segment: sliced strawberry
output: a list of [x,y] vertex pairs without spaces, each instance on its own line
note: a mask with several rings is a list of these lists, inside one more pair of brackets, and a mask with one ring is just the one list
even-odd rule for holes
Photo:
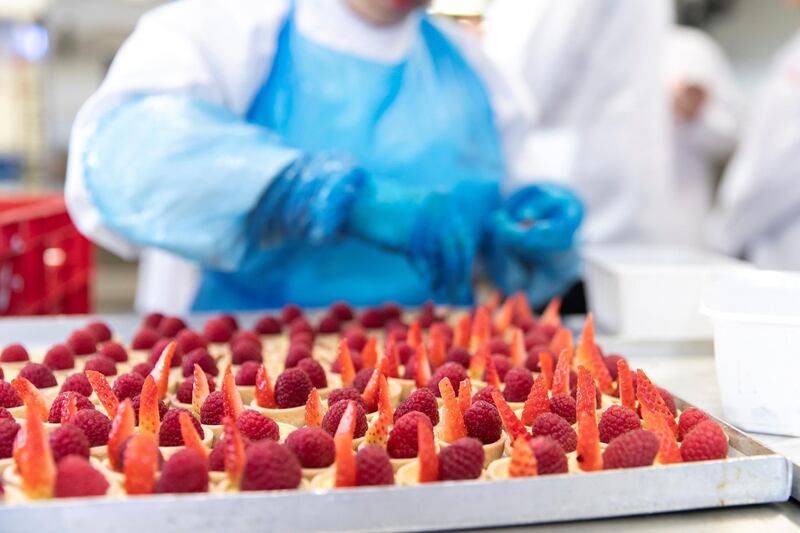
[[579,364],[582,364],[588,368],[596,380],[601,391],[605,394],[612,395],[614,392],[613,380],[597,345],[595,341],[593,318],[590,312],[587,317],[578,347],[576,353]]
[[372,374],[362,394],[364,401],[368,408],[368,412],[372,412],[376,409],[378,401],[379,385],[379,380],[380,376],[385,374],[388,369],[388,361],[385,357],[381,359],[380,368],[376,369]]
[[594,418],[596,410],[596,392],[593,378],[590,372],[583,366],[578,366],[578,378],[576,396],[576,411],[578,414],[582,413],[587,414]]
[[335,487],[350,487],[355,486],[356,478],[356,472],[355,457],[353,451],[353,437],[356,421],[356,406],[354,401],[350,400],[341,418],[334,437],[335,447]]
[[385,357],[388,359],[388,369],[386,373],[387,377],[398,378],[399,376],[399,368],[400,362],[397,343],[395,337],[394,332],[391,332],[385,343],[384,352]]
[[119,402],[116,396],[109,385],[105,376],[99,372],[86,369],[85,374],[91,386],[107,413],[109,418],[113,419],[115,417]]
[[527,354],[525,349],[524,336],[523,332],[518,328],[513,328],[511,336],[510,348],[512,367],[523,367],[527,358]]
[[193,375],[194,377],[192,389],[192,410],[195,416],[199,418],[200,416],[202,406],[210,393],[210,390],[206,374],[198,364],[194,364]]
[[574,352],[574,342],[572,332],[570,329],[561,327],[557,330],[550,343],[549,346],[550,351],[554,354],[560,354],[563,350],[567,350],[571,353]]
[[439,462],[435,447],[434,436],[431,426],[420,419],[417,426],[418,447],[419,475],[418,479],[419,483],[426,483],[438,481],[439,477]]
[[472,329],[470,343],[470,349],[474,352],[488,341],[491,336],[492,331],[491,330],[492,326],[490,314],[486,307],[481,306],[476,309],[474,319],[472,325]]
[[[55,485],[56,471],[55,465],[42,418],[38,416],[28,416],[17,434],[13,444],[13,456],[22,481],[22,488],[26,496],[31,499],[46,499],[52,497]],[[26,404],[27,411],[34,412],[38,409],[36,395],[30,395]]]
[[494,313],[500,305],[502,301],[502,295],[500,291],[492,291],[487,299],[483,305],[490,313]]
[[225,370],[221,388],[223,396],[223,407],[225,416],[229,416],[236,420],[238,419],[244,409],[243,402],[239,391],[235,384],[235,380],[229,364]]
[[419,344],[416,348],[415,382],[417,387],[421,388],[426,386],[430,380],[431,376],[431,372],[427,354],[427,350],[424,344]]
[[526,436],[528,433],[521,421],[516,416],[502,395],[499,390],[493,390],[491,394],[495,405],[498,409],[504,427],[509,436],[513,440],[520,436]]
[[602,457],[600,449],[599,431],[594,414],[590,414],[585,412],[579,412],[578,417],[578,423],[577,460],[580,468],[584,471],[593,471],[602,470]]
[[670,411],[658,390],[653,384],[642,370],[638,368],[637,373],[637,398],[644,411],[645,407],[663,417],[667,426],[672,431],[674,435],[677,435],[677,424]]
[[[663,464],[680,463],[682,459],[681,453],[673,431],[668,425],[666,420],[663,416],[647,407],[647,405],[642,404],[641,409],[646,429],[654,433],[659,440],[659,444],[658,461]],[[641,385],[637,383],[639,390],[641,390]]]
[[157,387],[158,399],[162,400],[165,396],[167,392],[169,383],[169,374],[172,360],[176,350],[177,345],[175,341],[171,341],[164,349],[158,359],[150,375],[156,380]]
[[439,381],[439,388],[443,402],[444,441],[451,444],[454,443],[459,439],[467,436],[467,431],[464,422],[462,412],[460,408],[451,383],[449,379],[443,379]]
[[34,416],[38,413],[40,419],[43,421],[47,420],[49,415],[43,394],[26,378],[19,376],[11,380],[12,387],[23,402],[26,407],[26,417]]
[[206,458],[208,454],[208,451],[202,442],[192,422],[191,418],[192,416],[186,411],[181,411],[179,415],[179,421],[181,433],[185,447],[197,451],[202,457]]
[[498,388],[500,388],[501,384],[500,378],[492,357],[490,356],[485,357],[486,365],[485,380],[488,385]]
[[423,343],[422,335],[422,331],[421,324],[419,320],[414,320],[411,324],[408,330],[406,341],[411,347],[416,348]]
[[313,388],[309,396],[305,406],[305,414],[304,421],[306,426],[311,427],[321,427],[323,415],[322,411],[323,409],[319,394],[316,388]]
[[550,406],[547,387],[546,383],[546,379],[543,374],[539,374],[534,383],[525,402],[521,418],[523,425],[528,426],[532,426],[534,420],[541,414],[550,412]]
[[557,327],[561,326],[560,310],[561,306],[561,298],[555,298],[549,302],[549,303],[540,317],[540,321],[543,325],[547,325]]
[[120,470],[118,462],[119,456],[119,452],[125,440],[135,433],[135,415],[130,398],[126,398],[121,404],[112,423],[107,444],[108,457],[112,470],[116,471]]
[[465,349],[468,349],[470,345],[471,329],[471,320],[469,315],[465,313],[457,322],[454,331],[453,346]]
[[60,419],[60,423],[63,424],[67,422],[73,414],[77,412],[77,393],[73,391],[67,391],[67,402],[63,405],[62,413]]
[[379,388],[378,415],[369,428],[365,436],[365,442],[368,444],[377,444],[385,447],[387,443],[389,429],[392,419],[392,411],[388,381],[384,375],[380,375],[379,382]]
[[365,346],[361,353],[362,357],[362,362],[363,368],[375,368],[378,361],[377,346],[377,337],[370,335]]
[[274,409],[278,407],[274,397],[273,387],[266,367],[262,364],[260,368],[257,370],[256,379],[255,394],[256,404],[260,407],[270,409]]
[[519,437],[513,441],[512,451],[508,474],[510,478],[532,477],[537,475],[538,469],[536,458],[525,437]]
[[515,301],[510,298],[504,302],[495,316],[493,323],[495,331],[502,336],[513,321],[514,313],[514,307]]
[[539,365],[541,372],[541,374],[545,377],[545,381],[548,389],[552,387],[554,372],[554,365],[552,356],[550,352],[538,352],[539,361]]
[[158,435],[160,427],[160,421],[157,389],[157,385],[152,375],[148,375],[144,382],[140,397],[139,418],[139,432],[145,434]]
[[623,359],[619,359],[617,362],[618,380],[618,387],[620,400],[623,406],[627,407],[635,411],[636,409],[636,400],[631,371],[627,362]]
[[487,362],[490,358],[489,349],[487,345],[484,345],[474,353],[470,359],[470,362],[468,372],[470,379],[478,380],[482,380],[487,367]]
[[131,436],[124,450],[124,459],[125,489],[128,495],[152,494],[155,488],[158,465],[158,448],[154,435],[138,433]]
[[471,381],[468,379],[466,379],[461,381],[459,385],[458,400],[459,406],[463,414],[471,405],[472,392],[471,391]]
[[337,354],[337,358],[340,363],[340,375],[343,386],[348,388],[353,382],[356,374],[353,361],[352,360],[348,344],[346,339],[342,339],[338,345]]
[[551,391],[553,395],[569,393],[569,375],[571,363],[571,354],[569,350],[562,350],[559,355],[552,381]]
[[446,346],[446,341],[440,328],[433,328],[432,326],[430,336],[430,361],[434,369],[437,368],[445,362],[447,349]]
[[230,482],[234,488],[239,488],[246,464],[244,441],[235,422],[230,416],[223,417],[223,431],[224,463],[225,471]]
[[515,302],[514,310],[517,318],[523,321],[534,321],[535,318],[526,294],[522,291],[521,291],[512,296],[512,298]]

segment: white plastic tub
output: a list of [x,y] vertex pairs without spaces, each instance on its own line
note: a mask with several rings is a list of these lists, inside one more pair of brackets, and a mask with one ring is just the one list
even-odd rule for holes
[[749,431],[795,436],[800,436],[800,311],[800,273],[795,273],[751,270],[747,272],[729,273],[721,276],[709,283],[704,292],[701,312],[712,320],[717,374],[725,416],[731,423]]
[[584,251],[585,267],[584,275],[588,305],[601,331],[634,340],[694,340],[711,339],[712,333],[710,321],[698,312],[704,281],[720,270],[735,268],[746,268],[743,263],[725,256],[687,247],[634,245],[593,246]]

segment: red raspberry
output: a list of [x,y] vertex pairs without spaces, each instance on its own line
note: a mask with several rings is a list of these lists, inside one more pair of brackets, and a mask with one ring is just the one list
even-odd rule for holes
[[448,352],[446,358],[446,362],[453,362],[459,364],[465,368],[469,367],[471,357],[469,352],[463,348],[455,347],[451,347]]
[[232,345],[231,349],[233,365],[240,365],[247,361],[253,361],[262,364],[263,362],[262,349],[260,344],[256,344],[246,339],[243,339]]
[[94,409],[82,409],[73,414],[69,419],[69,422],[75,425],[84,432],[88,439],[91,447],[106,445],[108,440],[108,436],[111,426],[111,422],[107,416],[100,412]]
[[144,378],[138,374],[130,372],[132,373],[122,374],[116,378],[113,384],[112,389],[117,398],[121,401],[127,398],[131,398],[140,394],[144,383]]
[[561,417],[553,413],[543,413],[536,417],[532,425],[531,431],[533,436],[542,436],[551,438],[560,444],[564,451],[568,453],[576,450],[577,440],[577,435],[574,429]]
[[300,346],[304,346],[308,351],[313,351],[314,341],[315,343],[314,337],[310,334],[305,332],[301,332],[293,335],[289,338],[289,347]]
[[164,316],[162,313],[154,312],[148,314],[144,316],[142,322],[142,326],[154,329],[157,329],[164,318]]
[[204,372],[213,376],[217,376],[219,371],[214,358],[210,355],[206,349],[201,347],[194,350],[189,353],[182,360],[181,364],[183,377],[187,377],[192,375],[194,371],[194,365],[197,363]]
[[[361,353],[356,351],[351,350],[350,354],[353,365],[356,372],[360,371],[363,367],[363,359]],[[331,372],[336,373],[341,373],[341,363],[339,359],[336,359],[331,366]]]
[[303,315],[302,309],[298,306],[294,304],[287,304],[282,308],[281,315],[281,321],[285,324],[289,324],[296,319],[302,317]]
[[658,390],[662,398],[666,404],[673,417],[677,417],[677,410],[675,402],[670,392],[663,388],[657,387]]
[[636,429],[622,434],[610,442],[603,453],[603,469],[610,469],[639,467],[652,465],[659,450],[659,440],[653,433],[642,429]]
[[74,374],[70,374],[64,381],[60,389],[60,393],[71,391],[76,392],[88,398],[94,392],[85,374],[81,373],[76,373]]
[[560,416],[570,424],[576,424],[576,401],[571,396],[564,394],[558,394],[550,398],[549,403],[551,412],[552,412]]
[[329,409],[335,404],[344,400],[348,401],[351,400],[355,401],[366,411],[367,407],[360,393],[353,387],[343,387],[345,388],[335,389],[329,394],[327,401]]
[[13,416],[8,409],[4,408],[5,407],[0,407],[0,422],[4,420],[16,421],[15,420]]
[[433,393],[427,388],[415,389],[404,401],[400,403],[394,413],[393,419],[395,423],[407,413],[415,411],[425,414],[429,419],[433,427],[439,423],[439,413],[437,400]]
[[304,427],[296,430],[290,433],[285,442],[285,446],[295,454],[303,468],[324,468],[333,464],[335,457],[335,446],[333,438],[325,431],[319,428]]
[[[135,416],[135,422],[138,427],[139,410],[140,408],[141,395],[138,395],[131,398],[132,409],[133,408]],[[158,402],[159,417],[162,421],[168,409],[166,405],[162,400]]]
[[617,362],[621,360],[626,361],[624,357],[616,354],[611,354],[604,357],[605,364],[613,380],[617,382],[618,376]]
[[14,440],[21,426],[14,421],[0,420],[0,459],[12,458]]
[[728,449],[728,440],[722,428],[715,422],[709,419],[697,423],[684,437],[680,448],[683,461],[701,461],[723,459],[727,457]]
[[[349,403],[350,402],[339,401],[330,406],[328,410],[325,414],[322,421],[322,429],[326,431],[333,437],[338,427],[340,421]],[[368,427],[366,416],[366,410],[356,401],[356,422],[354,432],[354,438],[359,438],[365,435]]]
[[473,404],[479,401],[483,401],[488,403],[494,406],[494,401],[492,397],[492,392],[500,390],[493,386],[487,386],[482,389],[474,394],[472,398],[472,402]]
[[109,488],[109,484],[104,475],[93,467],[85,458],[78,456],[69,456],[64,458],[57,464],[56,479],[54,490],[54,497],[59,498],[84,497],[105,495]]
[[439,453],[439,477],[441,481],[452,480],[461,480],[476,479],[480,476],[483,469],[484,459],[484,453],[481,442],[475,438],[465,437],[460,439],[451,445],[444,447]]
[[348,304],[344,302],[336,302],[330,306],[329,311],[330,315],[336,317],[339,321],[345,322],[353,319],[355,315],[352,307]]
[[503,395],[508,402],[523,402],[526,400],[534,381],[531,372],[524,368],[513,368],[506,374],[504,382]]
[[526,351],[530,352],[532,347],[539,346],[548,346],[551,340],[545,332],[538,328],[535,328],[527,333],[524,340],[525,344]]
[[538,475],[543,475],[564,473],[568,473],[568,464],[566,455],[563,449],[559,443],[549,437],[536,436],[538,437],[528,437],[528,443],[533,451],[537,461],[537,471]]
[[96,351],[96,340],[93,334],[86,330],[76,330],[71,333],[67,339],[66,343],[77,356],[94,354]]
[[300,344],[291,345],[288,350],[285,362],[285,368],[295,368],[301,360],[312,357],[311,350],[304,345]]
[[387,451],[391,458],[412,458],[417,456],[418,448],[418,431],[417,427],[420,420],[425,424],[430,425],[430,419],[425,415],[416,411],[411,411],[397,420],[389,434],[387,445]]
[[22,401],[13,388],[10,383],[4,381],[0,381],[0,407],[8,408],[12,408],[21,406],[23,402]]
[[363,393],[366,387],[374,372],[374,369],[370,368],[363,368],[358,371],[355,377],[352,385],[361,393]]
[[8,363],[29,361],[29,356],[27,350],[20,344],[9,344],[0,353],[0,362]]
[[621,405],[613,405],[603,412],[598,425],[600,441],[604,443],[609,443],[620,435],[629,431],[640,429],[640,419],[636,412],[629,408]]
[[[170,408],[164,416],[159,432],[159,446],[182,446],[184,443],[180,427],[179,416],[181,411],[191,414],[187,409]],[[204,437],[204,431],[197,419],[192,415],[190,418],[194,427],[201,439]]]
[[49,434],[49,442],[52,450],[54,462],[58,463],[63,458],[69,455],[79,455],[89,460],[90,454],[90,449],[89,442],[85,434],[73,424],[66,423],[56,428],[53,432]]
[[313,388],[310,380],[306,373],[299,369],[295,368],[286,370],[278,376],[274,388],[275,398],[278,408],[282,409],[296,407],[305,405],[312,388]]
[[121,344],[114,342],[107,342],[98,349],[98,354],[109,358],[119,363],[128,361],[128,354],[126,349]]
[[57,386],[57,382],[55,376],[51,370],[41,364],[31,362],[26,364],[19,373],[19,376],[28,379],[36,388],[41,389],[53,387]]
[[358,450],[355,458],[356,474],[356,486],[369,486],[394,485],[394,472],[388,455],[384,448],[375,444],[365,446]]
[[145,379],[153,370],[155,366],[147,362],[143,362],[135,365],[134,366],[131,371],[140,375]]
[[272,419],[254,410],[246,409],[241,414],[236,423],[243,436],[254,442],[269,439],[275,441],[279,441],[279,427]]
[[354,350],[359,352],[363,350],[368,340],[366,334],[360,329],[353,329],[347,333],[346,338],[348,346],[351,350]]
[[415,349],[405,342],[397,342],[396,349],[400,364],[406,365],[413,357],[415,353]]
[[436,310],[435,305],[432,301],[426,301],[421,308],[419,316],[420,323],[423,328],[429,328],[438,318],[436,314]]
[[[496,370],[501,381],[505,380],[505,376],[512,367],[511,362],[509,357],[502,355],[492,355],[492,360],[494,364]],[[484,373],[483,379],[486,380],[486,373]]]
[[210,343],[227,343],[231,338],[233,334],[233,331],[228,323],[220,317],[216,317],[208,320],[203,327],[203,335]]
[[110,358],[100,355],[96,355],[87,360],[84,367],[84,371],[91,370],[99,372],[105,376],[113,376],[117,374],[116,363]]
[[460,364],[449,362],[451,363],[445,363],[436,370],[432,376],[428,385],[435,396],[440,397],[441,395],[438,385],[442,379],[449,379],[453,387],[454,391],[458,391],[460,382],[468,378],[467,377],[466,370]]
[[150,350],[160,338],[162,336],[154,329],[145,327],[136,332],[133,338],[131,346],[133,350]]
[[208,456],[208,465],[210,471],[218,472],[222,472],[225,470],[224,465],[224,458],[225,452],[224,445],[224,441],[221,437],[214,446]]
[[73,369],[75,366],[75,358],[71,349],[63,344],[56,344],[47,351],[43,359],[43,365],[52,370],[62,370]]
[[173,338],[182,330],[187,327],[185,322],[181,318],[173,316],[165,316],[159,324],[158,331],[162,337]]
[[70,396],[76,396],[76,406],[77,410],[81,410],[85,409],[94,410],[95,408],[94,404],[86,397],[76,392],[60,392],[55,398],[50,408],[48,416],[48,422],[56,424],[61,422],[61,418]]
[[299,317],[291,322],[289,326],[289,334],[290,338],[299,335],[307,335],[313,337],[314,335],[314,329],[308,321],[303,317]]
[[509,358],[510,354],[510,348],[508,344],[504,341],[502,337],[492,337],[488,342],[488,347],[492,355],[503,355]]
[[106,323],[98,321],[87,323],[86,330],[92,334],[98,343],[110,341],[112,338],[112,332],[110,328]]
[[[150,350],[148,360],[151,365],[155,366],[163,352],[171,341],[167,338],[162,338],[155,343]],[[176,368],[181,367],[183,354],[179,346],[177,346],[171,361],[170,368]]]
[[307,374],[313,386],[318,389],[328,388],[327,377],[324,370],[318,361],[310,358],[302,359],[296,367]]
[[317,331],[322,334],[332,334],[340,332],[341,326],[340,321],[334,316],[328,315],[321,319],[318,325]]
[[545,349],[546,347],[534,347],[527,355],[524,367],[533,372],[540,372],[539,353]]
[[[176,398],[180,403],[191,404],[192,402],[192,398],[194,379],[193,375],[184,379],[179,386],[176,394]],[[212,392],[215,390],[215,384],[213,376],[206,374],[207,381],[209,386],[209,391]]]
[[237,330],[231,338],[230,343],[232,345],[238,342],[242,341],[246,341],[250,342],[259,346],[262,344],[260,336],[255,332],[251,330]]
[[484,444],[488,444],[493,443],[500,439],[502,434],[502,422],[497,409],[493,404],[480,400],[471,405],[464,413],[464,423],[466,427],[468,435],[477,439]]
[[200,334],[193,330],[187,328],[180,331],[175,338],[175,340],[182,353],[187,354],[199,349],[207,349],[207,341]]
[[224,416],[224,401],[222,391],[216,391],[210,393],[201,407],[201,423],[207,425],[220,425]]
[[250,445],[246,450],[246,464],[243,478],[241,484],[241,490],[247,491],[254,490],[277,490],[297,488],[301,481],[301,468],[297,459],[287,448],[273,441],[266,440]]
[[240,328],[237,318],[233,314],[229,313],[224,313],[219,316],[219,319],[223,320],[234,333],[238,331]]
[[5,377],[4,372],[2,368],[0,368],[0,380],[4,380]]
[[387,302],[382,307],[382,311],[384,316],[386,320],[400,320],[402,317],[403,310],[401,306],[394,302]]
[[171,456],[163,465],[156,487],[156,493],[201,493],[208,492],[209,484],[209,469],[206,459],[193,449],[183,449]]
[[362,327],[369,329],[383,328],[387,319],[383,309],[378,307],[370,308],[363,311],[360,317],[359,322]]
[[235,376],[235,384],[241,386],[255,386],[256,374],[262,365],[256,362],[251,361],[247,361],[240,367]]
[[690,407],[681,413],[678,423],[678,440],[682,441],[685,436],[694,428],[694,426],[703,421],[709,419],[708,415],[696,407]]
[[276,335],[280,334],[282,330],[282,326],[279,320],[271,316],[264,316],[257,321],[253,329],[260,335]]

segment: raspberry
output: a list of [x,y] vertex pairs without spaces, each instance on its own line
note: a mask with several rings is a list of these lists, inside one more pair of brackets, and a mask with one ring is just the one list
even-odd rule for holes
[[282,307],[281,313],[281,321],[285,324],[289,324],[296,319],[302,317],[303,313],[300,307],[294,304],[287,304]]
[[224,403],[222,391],[216,391],[210,393],[201,407],[201,423],[207,425],[220,425],[224,416]]
[[427,425],[431,424],[429,418],[425,415],[417,411],[413,411],[403,416],[397,420],[389,434],[387,445],[387,451],[391,458],[412,458],[417,456],[418,448],[418,431],[417,427],[420,420]]
[[224,446],[224,440],[220,438],[214,446],[208,456],[208,466],[211,471],[220,472],[224,472],[224,457],[225,453]]
[[19,373],[19,376],[27,379],[38,389],[48,388],[57,386],[57,382],[55,376],[51,370],[41,364],[31,362],[26,364]]
[[[350,402],[339,401],[330,406],[323,418],[321,427],[333,437],[338,427],[340,421],[349,403]],[[356,422],[354,432],[354,438],[359,438],[365,435],[368,427],[366,416],[366,412],[362,405],[356,402]]]
[[232,332],[237,332],[240,328],[238,321],[234,315],[230,313],[225,313],[219,316],[220,320],[224,321]]
[[16,421],[15,420],[12,414],[6,408],[2,407],[0,407],[0,423],[4,420]]
[[302,370],[296,368],[286,370],[277,377],[274,389],[275,398],[278,408],[282,409],[296,407],[305,405],[310,392],[313,387],[309,378]]
[[9,344],[0,353],[0,362],[8,363],[29,361],[29,356],[27,350],[20,344]]
[[560,444],[564,451],[568,453],[576,450],[577,440],[577,435],[574,429],[561,417],[553,413],[543,413],[536,417],[532,425],[531,431],[533,436],[543,436],[551,438]]
[[279,441],[279,428],[276,422],[269,418],[254,410],[246,409],[241,414],[236,423],[243,436],[254,442],[269,439],[275,441]]
[[382,308],[376,307],[364,310],[360,317],[359,322],[362,327],[369,329],[383,328],[387,319]]
[[183,449],[171,456],[163,465],[160,476],[156,485],[156,493],[201,493],[208,492],[209,480],[209,469],[206,460],[194,449]]
[[90,448],[88,439],[84,433],[73,424],[66,423],[55,429],[49,436],[49,442],[52,450],[54,462],[58,463],[63,458],[69,455],[78,455],[88,459],[90,456]]
[[566,454],[560,444],[549,437],[544,436],[528,437],[528,443],[533,451],[537,461],[537,471],[538,475],[543,475],[564,473],[568,473],[568,466]]
[[400,364],[407,364],[409,360],[411,360],[415,353],[415,349],[405,342],[397,342],[396,348]]
[[386,302],[382,307],[382,311],[384,316],[386,320],[396,320],[401,319],[403,310],[401,306],[394,302]]
[[621,360],[625,361],[625,358],[619,355],[615,354],[611,354],[604,357],[605,364],[614,382],[618,380],[618,376],[617,361]]
[[75,355],[89,355],[96,352],[96,340],[93,334],[85,330],[76,330],[71,333],[67,339],[66,343]]
[[629,431],[641,428],[639,416],[630,408],[620,405],[613,405],[603,412],[598,425],[600,441],[604,443],[609,443],[620,435]]
[[666,404],[673,417],[677,417],[677,410],[676,405],[672,396],[670,392],[663,388],[657,387],[658,390],[662,398]]
[[109,358],[117,362],[128,362],[128,354],[126,349],[121,344],[114,342],[107,342],[98,349],[98,354]]
[[65,370],[75,368],[75,358],[71,349],[63,344],[56,344],[47,351],[43,359],[43,365],[52,370]]
[[460,364],[449,362],[451,363],[445,363],[436,370],[432,376],[428,385],[428,386],[437,398],[441,396],[438,385],[442,379],[449,379],[454,390],[458,392],[460,382],[468,378],[467,377],[466,370]]
[[[135,395],[131,400],[132,407],[134,411],[135,417],[135,422],[137,426],[138,424],[139,412],[141,397],[140,395]],[[158,402],[159,417],[162,421],[166,414],[168,409],[166,405],[162,400]]]
[[185,323],[181,318],[173,316],[165,316],[159,324],[158,331],[162,337],[172,338],[176,336],[179,332],[187,327]]
[[210,343],[227,343],[231,338],[233,334],[233,331],[225,320],[220,317],[216,317],[208,320],[203,327],[203,335]]
[[85,374],[81,373],[76,373],[74,374],[70,374],[64,381],[60,389],[60,393],[71,391],[76,392],[88,398],[94,392]]
[[0,381],[0,407],[8,408],[12,408],[21,406],[23,402],[22,401],[13,388],[10,383],[4,381]]
[[235,380],[236,385],[241,386],[255,386],[257,372],[262,365],[256,362],[250,361],[246,361],[239,369],[236,373]]
[[603,469],[629,468],[647,466],[652,465],[659,450],[659,441],[654,433],[642,429],[635,429],[620,435],[609,443],[603,453]]
[[12,458],[13,444],[16,436],[21,426],[14,421],[0,420],[0,459]]
[[369,486],[394,485],[394,472],[389,457],[382,446],[374,445],[368,445],[358,450],[355,458],[356,476],[356,486]]
[[[56,424],[61,422],[62,415],[69,399],[70,393],[68,392],[60,392],[55,398],[50,408],[48,416],[48,422]],[[93,410],[95,409],[94,404],[86,397],[78,393],[72,392],[71,395],[75,395],[76,399],[76,407],[78,411],[86,409]]]
[[175,340],[182,353],[187,354],[199,349],[207,349],[207,340],[194,330],[188,329],[184,329],[179,332],[175,338]]
[[107,416],[100,412],[94,409],[82,409],[73,414],[69,419],[69,422],[75,425],[84,432],[88,439],[91,447],[106,445],[108,440],[108,436],[111,426],[111,422]]
[[336,317],[339,321],[345,322],[353,319],[355,315],[352,307],[348,304],[344,302],[336,302],[330,306],[329,311],[330,315]]
[[479,391],[473,395],[472,400],[473,404],[479,401],[483,401],[488,403],[494,406],[494,401],[492,397],[492,391],[500,390],[493,386],[487,386]]
[[259,346],[261,346],[261,339],[259,335],[255,332],[251,330],[237,330],[231,338],[230,343],[232,345],[238,343],[236,342],[245,341],[250,342]]
[[295,344],[290,346],[285,361],[285,368],[295,368],[301,360],[312,357],[311,350],[304,345],[300,344]]
[[305,332],[294,335],[290,337],[289,342],[290,348],[296,346],[302,346],[311,351],[313,350],[314,340],[313,336]]
[[327,401],[329,409],[335,404],[341,401],[346,400],[346,401],[353,400],[357,402],[366,412],[367,406],[361,395],[354,387],[343,387],[345,388],[335,389],[329,394]]
[[[159,432],[159,446],[182,446],[184,443],[180,427],[179,416],[181,411],[191,414],[187,409],[170,408],[164,416],[161,425]],[[201,439],[204,437],[204,431],[199,422],[193,415],[190,419],[197,433]]]
[[140,375],[145,379],[153,370],[155,366],[147,362],[143,362],[135,365],[134,366],[131,371]]
[[[193,375],[184,379],[179,386],[176,394],[176,398],[180,403],[191,404],[192,402],[192,398],[194,379]],[[212,392],[215,390],[215,385],[214,378],[208,374],[206,374],[207,381],[209,386],[209,391]]]
[[340,332],[341,326],[340,321],[334,316],[329,315],[322,318],[318,324],[317,331],[322,334],[332,334]]
[[133,338],[131,345],[132,349],[137,350],[148,350],[154,346],[161,336],[155,329],[145,327],[136,332]]
[[571,396],[564,394],[559,394],[550,398],[549,403],[551,412],[552,412],[560,416],[570,424],[576,424],[576,401]]
[[88,323],[85,329],[93,335],[95,339],[98,343],[110,341],[112,338],[112,332],[110,328],[106,323],[98,321]]
[[325,431],[318,428],[305,427],[296,430],[290,433],[285,442],[286,447],[293,452],[300,462],[303,468],[324,468],[333,464],[335,457],[335,447],[333,438]]
[[87,360],[84,367],[84,371],[91,370],[99,372],[105,376],[113,376],[117,374],[116,363],[110,358],[100,355],[96,355]]
[[[151,365],[155,366],[163,352],[171,341],[167,338],[162,338],[155,343],[150,350],[148,360]],[[177,346],[171,361],[170,368],[174,368],[181,367],[183,354],[179,346]]]
[[324,370],[318,361],[310,358],[302,359],[296,367],[306,373],[314,387],[318,389],[328,388],[327,377]]
[[240,365],[247,361],[253,361],[260,364],[263,363],[262,349],[260,344],[258,345],[248,340],[244,339],[234,343],[231,349],[233,365]]
[[709,419],[697,423],[684,437],[680,448],[681,456],[684,461],[699,461],[723,459],[727,457],[728,447],[728,443],[727,438],[722,428],[715,422]]
[[282,326],[279,320],[271,316],[264,316],[257,321],[253,329],[260,335],[275,335],[280,334],[282,330]]
[[161,313],[154,312],[150,313],[143,317],[142,326],[154,329],[157,329],[164,318],[164,315]]
[[[502,355],[492,355],[491,357],[500,380],[503,381],[505,377],[508,372],[512,367],[511,362],[509,357]],[[483,379],[486,380],[486,373],[484,373]]]
[[363,368],[358,371],[355,377],[352,385],[361,393],[363,393],[368,383],[374,372],[374,369],[370,368]]
[[439,417],[438,404],[435,396],[429,389],[425,388],[415,390],[402,402],[398,406],[394,413],[393,421],[396,422],[407,413],[415,411],[426,415],[433,426],[439,424]]
[[182,360],[181,364],[183,377],[187,377],[192,375],[194,371],[194,365],[197,364],[204,372],[213,376],[217,376],[219,372],[214,358],[210,355],[206,349],[201,347],[194,350],[189,353]]
[[551,340],[547,334],[540,329],[537,328],[532,330],[527,333],[524,340],[525,346],[526,351],[530,352],[532,347],[538,346],[549,345],[550,341]]
[[510,348],[508,344],[500,337],[492,337],[488,342],[488,347],[492,355],[499,355],[510,356]]
[[63,498],[97,496],[105,495],[109,488],[109,484],[104,475],[93,467],[85,458],[78,456],[69,456],[62,459],[57,465],[54,493],[55,498]]
[[469,367],[471,357],[470,353],[466,350],[462,348],[456,347],[451,347],[447,353],[446,360],[448,362],[453,362],[459,364],[465,368]]
[[348,346],[352,350],[354,350],[359,352],[363,350],[366,345],[368,339],[366,335],[362,330],[358,329],[354,329],[347,333],[346,338]]
[[436,311],[435,304],[431,301],[426,301],[421,308],[419,316],[420,323],[423,328],[429,328],[433,323],[437,321]]
[[5,377],[3,369],[0,366],[0,380],[4,380]]
[[246,450],[246,464],[240,490],[248,491],[253,490],[279,490],[296,488],[301,482],[301,467],[296,457],[285,447],[275,442],[267,440],[250,445]]
[[497,409],[493,404],[480,400],[471,405],[464,413],[464,423],[466,427],[468,435],[477,439],[484,444],[494,443],[501,438],[502,430],[502,423]]
[[539,357],[540,350],[534,349],[527,355],[524,367],[533,372],[540,372]]
[[481,474],[484,462],[484,453],[481,442],[475,438],[465,437],[460,439],[451,445],[444,447],[439,453],[439,477],[441,481],[452,480],[460,480],[477,479]]
[[690,407],[681,413],[678,423],[678,440],[682,441],[685,436],[699,423],[709,419],[708,415],[696,407]]
[[524,368],[513,368],[507,372],[504,382],[505,386],[503,389],[503,396],[509,402],[523,402],[526,400],[534,381],[531,372]]
[[131,398],[140,394],[144,383],[144,378],[138,374],[130,372],[132,373],[122,374],[116,378],[112,386],[112,389],[114,393],[120,401],[124,400],[126,398]]
[[314,330],[310,323],[303,317],[299,317],[291,322],[289,326],[289,333],[290,337],[302,334],[306,334],[312,337],[314,336]]

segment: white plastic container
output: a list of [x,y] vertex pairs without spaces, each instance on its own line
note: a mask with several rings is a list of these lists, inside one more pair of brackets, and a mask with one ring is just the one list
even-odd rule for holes
[[584,275],[588,307],[601,331],[633,340],[696,340],[711,339],[712,333],[710,321],[698,312],[704,281],[721,269],[746,268],[745,264],[725,256],[687,247],[635,245],[593,246],[584,251],[585,267]]
[[712,320],[717,377],[725,416],[731,423],[749,431],[800,437],[800,309],[800,273],[749,270],[751,271],[724,274],[709,283],[704,292],[701,312]]

